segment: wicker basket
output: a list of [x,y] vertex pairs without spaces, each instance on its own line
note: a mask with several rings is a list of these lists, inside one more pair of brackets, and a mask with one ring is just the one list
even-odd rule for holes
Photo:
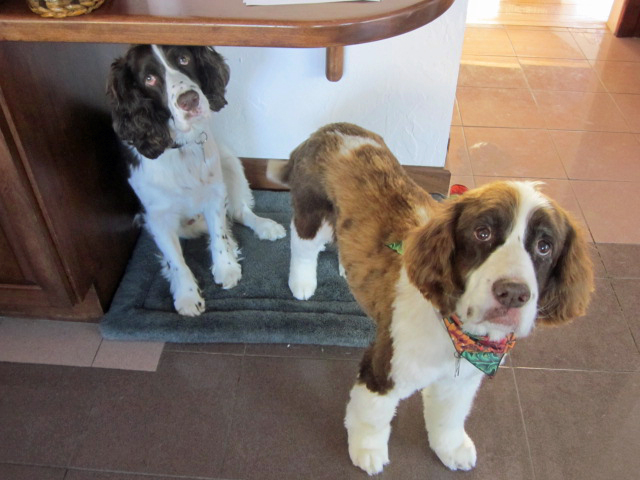
[[28,5],[33,12],[41,16],[46,17],[58,18],[82,15],[90,12],[101,6],[105,0],[27,0]]

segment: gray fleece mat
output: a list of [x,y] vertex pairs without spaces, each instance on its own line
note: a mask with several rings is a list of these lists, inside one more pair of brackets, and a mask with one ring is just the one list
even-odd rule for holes
[[[234,289],[224,290],[213,282],[207,237],[182,241],[184,255],[198,282],[206,303],[206,311],[199,317],[183,317],[174,310],[168,283],[161,274],[157,246],[145,231],[141,234],[125,273],[109,310],[101,321],[100,328],[104,338],[118,340],[139,340],[187,343],[286,343],[366,347],[374,337],[375,329],[373,322],[362,312],[349,291],[345,280],[339,276],[337,254],[331,246],[320,254],[318,264],[318,287],[314,296],[308,301],[295,300],[288,287],[289,255],[289,231],[286,238],[274,242],[260,240],[246,227],[235,224],[233,232],[241,250],[242,279]],[[255,191],[255,213],[274,219],[289,229],[291,216],[290,198],[287,192]]]

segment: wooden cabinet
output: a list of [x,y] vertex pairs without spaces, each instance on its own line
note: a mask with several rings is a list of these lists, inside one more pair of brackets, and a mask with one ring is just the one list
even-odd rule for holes
[[108,305],[124,269],[137,233],[131,220],[137,208],[135,197],[127,185],[125,169],[117,140],[113,134],[105,94],[105,81],[110,62],[126,48],[120,45],[0,42],[0,213],[0,314],[82,319],[99,317]]

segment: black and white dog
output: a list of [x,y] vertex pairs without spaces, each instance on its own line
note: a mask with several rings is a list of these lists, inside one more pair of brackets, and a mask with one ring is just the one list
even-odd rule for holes
[[229,76],[229,69],[223,58],[211,47],[139,45],[130,48],[125,56],[114,61],[109,75],[107,92],[111,102],[113,126],[120,139],[132,148],[134,155],[130,165],[130,183],[144,207],[144,221],[162,254],[163,272],[169,282],[176,310],[182,315],[195,316],[203,312],[205,306],[196,281],[183,257],[179,237],[190,238],[209,232],[214,281],[225,289],[233,288],[241,278],[241,268],[238,262],[238,248],[228,228],[226,216],[253,229],[260,239],[276,240],[285,236],[284,228],[272,220],[256,216],[252,211],[253,197],[239,159],[216,143],[211,130],[212,111],[218,111],[227,104],[224,95]]

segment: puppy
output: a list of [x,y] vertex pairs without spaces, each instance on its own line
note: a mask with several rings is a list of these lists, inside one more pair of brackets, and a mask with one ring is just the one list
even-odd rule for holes
[[269,164],[269,177],[290,186],[294,213],[291,230],[291,257],[289,285],[294,296],[302,301],[312,296],[316,287],[316,259],[326,242],[337,240],[340,262],[354,298],[378,326],[375,340],[365,353],[346,410],[345,424],[348,434],[349,453],[353,463],[370,474],[378,473],[389,460],[387,446],[391,421],[399,401],[421,389],[430,446],[449,469],[469,470],[476,465],[476,449],[464,426],[476,392],[485,374],[493,375],[515,339],[529,334],[535,323],[560,324],[585,313],[594,281],[584,236],[566,212],[538,191],[536,182],[504,182],[487,185],[440,204],[416,185],[405,173],[380,136],[348,123],[323,127],[293,151],[289,161]]
[[214,48],[147,45],[138,45],[130,48],[124,57],[116,59],[111,66],[107,92],[110,99],[114,129],[122,141],[130,147],[134,155],[130,165],[130,183],[144,207],[143,220],[162,254],[163,273],[169,282],[177,313],[194,317],[204,311],[205,305],[194,277],[184,260],[179,240],[209,233],[214,281],[225,289],[233,288],[241,278],[237,246],[228,228],[226,216],[254,230],[259,238],[273,240],[284,237],[285,229],[272,220],[258,217],[252,212],[253,198],[239,159],[217,144],[212,133],[212,111],[218,111],[227,104],[224,96],[230,69]]

